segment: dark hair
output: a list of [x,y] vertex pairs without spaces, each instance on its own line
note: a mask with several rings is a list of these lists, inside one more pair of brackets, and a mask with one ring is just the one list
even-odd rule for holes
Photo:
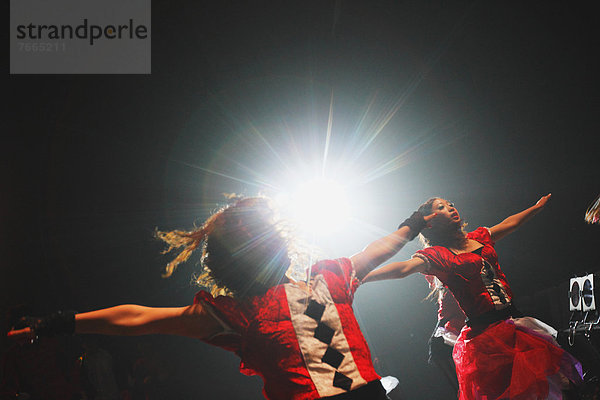
[[424,203],[420,205],[417,211],[421,213],[425,216],[426,216],[432,213],[433,204],[436,199],[440,199],[440,197],[433,197],[429,199]]
[[286,235],[271,201],[265,197],[250,197],[239,199],[230,205],[223,207],[206,220],[202,226],[188,232],[184,231],[156,232],[157,237],[166,242],[169,246],[165,253],[175,248],[183,247],[182,251],[167,266],[165,276],[170,276],[180,263],[186,261],[194,250],[201,246],[202,250],[201,264],[205,271],[195,279],[199,284],[210,288],[213,295],[222,294],[238,297],[245,297],[261,294],[281,281],[290,264]]
[[[440,245],[441,246],[455,248],[460,247],[466,240],[464,228],[467,226],[467,222],[463,222],[459,229],[445,230],[427,228],[422,230],[419,236],[419,239],[423,247]],[[418,207],[418,211],[422,213],[425,216],[430,215],[433,211],[433,204],[435,200],[442,199],[441,197],[432,197]]]

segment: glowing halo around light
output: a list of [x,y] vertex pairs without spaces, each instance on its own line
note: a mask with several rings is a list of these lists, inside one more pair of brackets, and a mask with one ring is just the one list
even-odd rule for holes
[[334,180],[326,179],[314,179],[299,184],[290,194],[280,193],[276,199],[282,208],[285,215],[301,232],[317,236],[327,235],[340,230],[347,224],[351,214],[351,209],[343,186]]

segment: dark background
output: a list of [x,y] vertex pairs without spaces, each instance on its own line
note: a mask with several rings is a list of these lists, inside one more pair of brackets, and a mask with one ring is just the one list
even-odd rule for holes
[[[168,257],[161,255],[162,245],[153,239],[154,229],[188,228],[207,217],[223,201],[222,192],[254,194],[286,179],[286,171],[314,167],[323,156],[330,102],[333,98],[330,160],[365,174],[349,193],[361,202],[353,229],[323,241],[329,257],[349,256],[383,233],[389,232],[425,199],[437,194],[454,201],[471,228],[490,226],[534,203],[550,191],[552,200],[542,213],[496,247],[505,272],[524,311],[564,330],[569,316],[566,283],[571,276],[600,270],[597,256],[600,227],[587,225],[582,216],[599,192],[597,63],[598,19],[589,2],[500,2],[386,1],[350,2],[339,0],[290,2],[152,2],[152,75],[7,75],[7,107],[2,145],[3,183],[0,212],[2,262],[0,300],[4,311],[22,304],[37,315],[66,307],[82,311],[124,303],[164,306],[188,305],[197,289],[190,282],[198,258],[181,267],[171,279],[160,278]],[[413,276],[401,281],[374,283],[359,289],[354,306],[380,373],[401,379],[393,398],[425,399],[453,397],[439,372],[427,363],[427,340],[435,322],[435,305],[422,299],[428,294],[424,278]],[[178,389],[170,398],[261,398],[259,379],[239,375],[237,357],[190,339],[151,337],[144,339],[157,349]],[[109,338],[102,343],[118,360],[134,357],[136,338]],[[413,242],[397,256],[405,260],[419,247]],[[2,338],[3,350],[11,345]]]

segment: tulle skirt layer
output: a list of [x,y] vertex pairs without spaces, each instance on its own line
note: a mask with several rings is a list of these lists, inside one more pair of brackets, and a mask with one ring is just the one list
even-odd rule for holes
[[460,390],[460,400],[481,400],[504,399],[524,400],[543,399],[562,399],[562,389],[571,381],[577,384],[581,382],[582,372],[580,363],[558,345],[554,338],[556,331],[542,322],[530,317],[524,317],[497,322],[481,331],[468,327],[463,329],[454,348],[453,356],[456,366]]

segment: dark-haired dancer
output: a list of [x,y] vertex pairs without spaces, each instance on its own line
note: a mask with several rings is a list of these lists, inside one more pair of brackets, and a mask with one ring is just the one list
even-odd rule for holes
[[505,276],[500,268],[494,248],[494,243],[511,233],[544,208],[551,195],[542,197],[536,204],[490,228],[482,227],[466,234],[464,224],[453,203],[440,198],[432,198],[418,209],[424,216],[434,212],[439,215],[421,232],[428,246],[417,252],[411,260],[389,264],[368,274],[364,281],[400,278],[418,272],[437,277],[454,295],[468,319],[454,347],[453,356],[456,366],[460,391],[460,399],[562,399],[562,391],[570,380],[577,383],[581,382],[581,366],[572,356],[560,348],[555,340],[556,331],[542,322],[530,317],[523,317],[512,304],[512,293]]
[[298,262],[299,254],[293,252],[291,240],[282,229],[274,209],[268,199],[257,197],[242,199],[212,215],[201,227],[189,232],[182,231],[158,232],[158,236],[170,246],[168,250],[179,248],[183,249],[167,267],[167,275],[171,274],[178,264],[187,260],[195,249],[201,248],[203,265],[206,271],[200,280],[212,283],[212,294],[202,290],[197,294],[193,305],[176,308],[153,308],[134,305],[124,305],[80,314],[62,313],[40,319],[29,319],[29,327],[12,331],[9,335],[18,338],[62,332],[89,333],[116,335],[171,334],[197,338],[235,353],[241,358],[240,372],[249,375],[260,375],[264,382],[263,394],[269,399],[387,399],[386,393],[373,367],[369,350],[352,310],[353,297],[361,279],[370,271],[398,252],[408,240],[413,238],[432,216],[426,218],[416,215],[408,219],[399,230],[368,245],[365,249],[349,258],[321,261],[315,264],[299,279],[297,275],[286,273],[292,270],[291,265]]

